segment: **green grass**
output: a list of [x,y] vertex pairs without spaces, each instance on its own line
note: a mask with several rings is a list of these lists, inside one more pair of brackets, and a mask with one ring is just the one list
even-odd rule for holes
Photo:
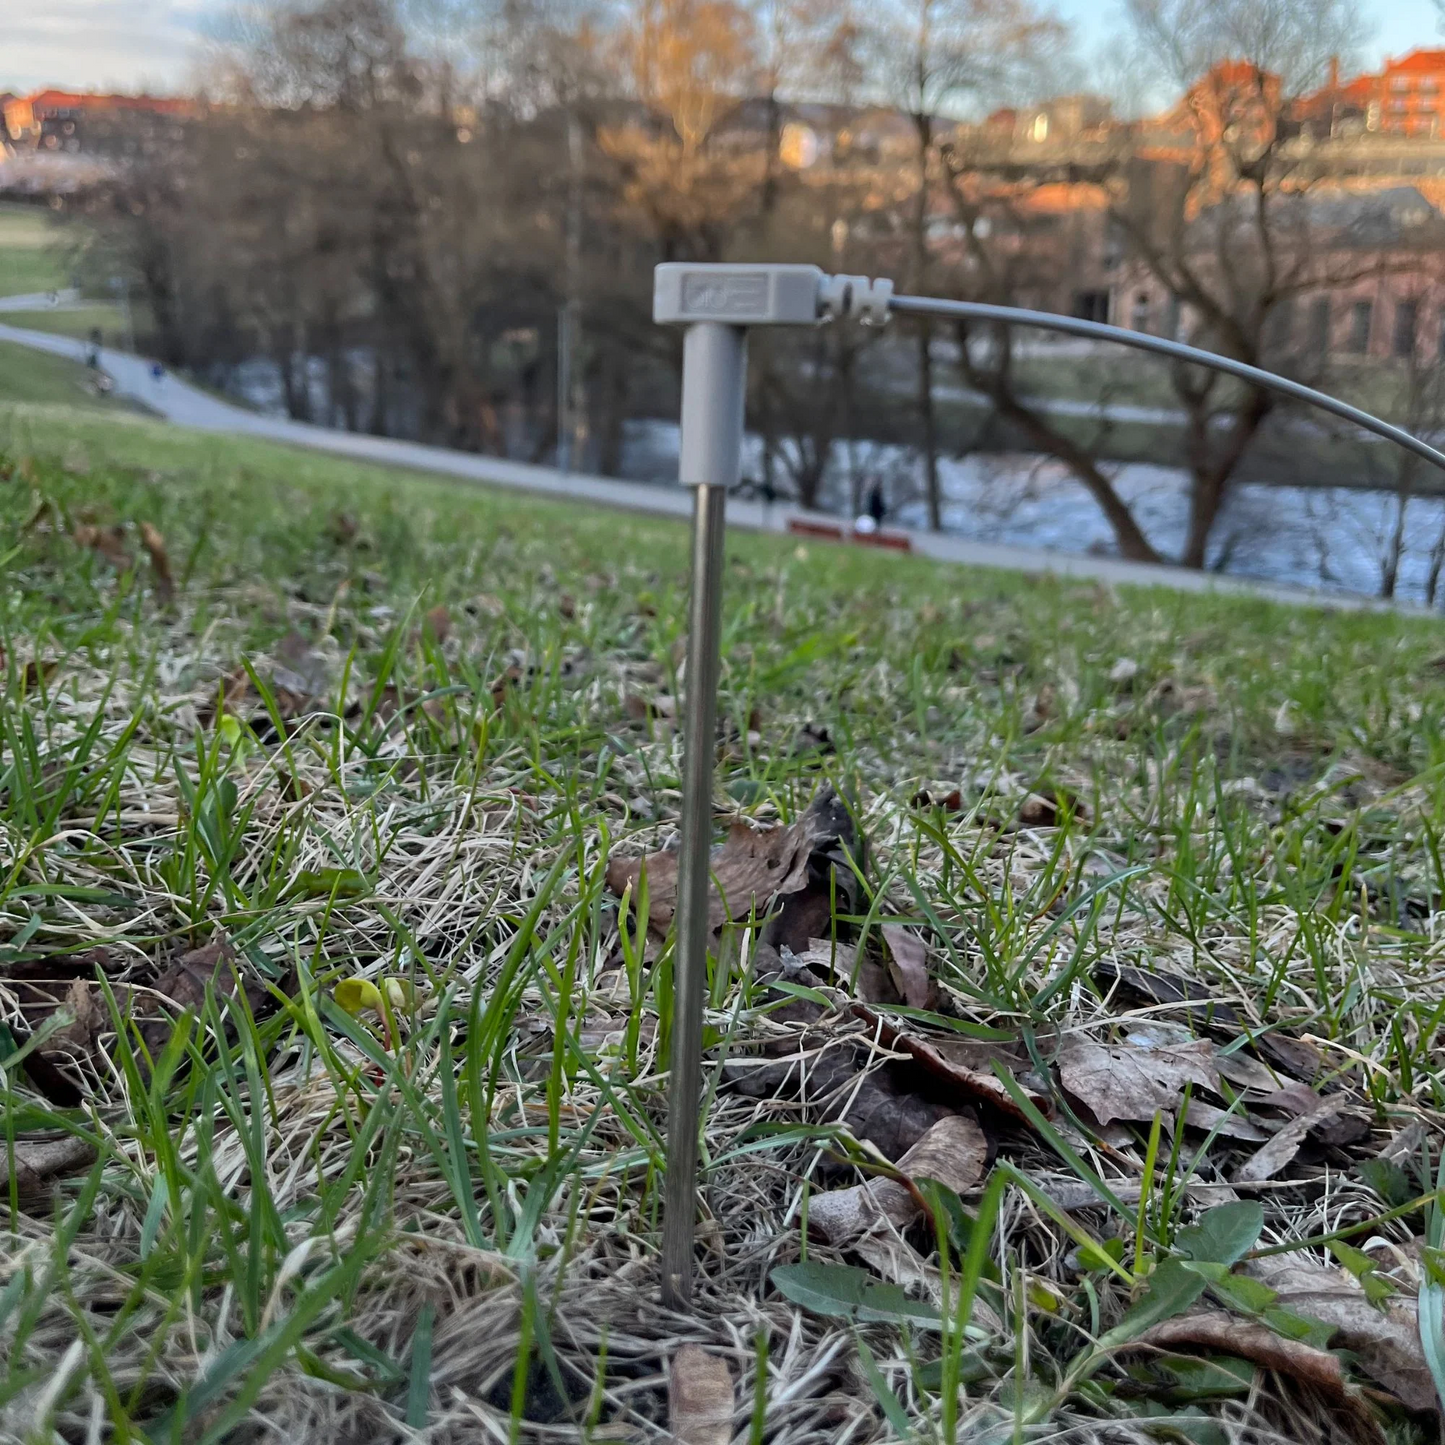
[[35,207],[0,204],[0,296],[27,294],[59,288],[69,284],[69,275],[65,260],[64,239],[45,212]]
[[[671,523],[526,499],[127,418],[1,405],[0,999],[5,1003],[5,1157],[48,1138],[79,1138],[95,1155],[30,1192],[10,1184],[0,1265],[0,1435],[143,1441],[398,1439],[661,1439],[665,1368],[682,1328],[655,1303],[672,945],[621,926],[606,859],[662,846],[675,832],[679,752],[668,718],[684,629],[686,530]],[[893,1261],[936,1275],[946,1318],[888,1304],[861,1326],[789,1302],[772,1271],[801,1262],[806,1189],[853,1181],[861,1145],[816,1102],[738,1094],[720,1068],[786,1038],[812,1061],[867,1056],[873,1028],[853,1015],[846,976],[771,986],[735,928],[712,977],[700,1286],[691,1336],[729,1355],[755,1439],[923,1439],[1026,1438],[1045,1417],[1085,1439],[1146,1428],[1212,1440],[1210,1414],[1245,1421],[1257,1440],[1326,1438],[1336,1419],[1316,1397],[1225,1372],[1189,1417],[1174,1386],[1115,1352],[1170,1290],[1228,1290],[1239,1253],[1352,1228],[1400,1246],[1371,1256],[1408,1293],[1419,1284],[1416,1213],[1352,1166],[1412,1118],[1439,1118],[1441,832],[1445,832],[1445,697],[1437,622],[984,573],[739,533],[728,540],[717,820],[792,821],[825,782],[846,796],[869,846],[824,894],[817,932],[877,959],[880,920],[912,926],[943,995],[939,1013],[893,1019],[941,1039],[1007,1040],[1025,1061],[1006,1080],[1023,1104],[981,1116],[999,1163],[982,1203],[929,1187],[944,1246],[915,1226]],[[1226,1178],[1253,1147],[1163,1123],[1097,1131],[1052,1081],[1060,1033],[1102,1037],[1125,1009],[1108,968],[1165,969],[1237,1011],[1220,1035],[1248,1058],[1261,1028],[1316,1037],[1330,1080],[1346,1085],[1370,1135],[1260,1192],[1262,1216],[1200,1230],[1184,1177]],[[182,1024],[157,1027],[152,987],[179,956],[225,936],[250,995],[191,987]],[[92,1021],[78,1036],[41,1005],[79,979]],[[68,1103],[19,1067],[41,1049],[76,1089]],[[1047,1203],[1060,1178],[1088,1181],[1098,1198],[1064,1215]],[[857,1254],[812,1242],[799,1287]],[[1130,1017],[1135,1029],[1188,1018],[1157,1004]],[[1063,802],[1015,827],[1030,789]],[[163,534],[167,598],[140,526]],[[382,1010],[340,1008],[361,978]],[[812,1003],[812,1032],[775,1012]],[[1392,1440],[1426,1438],[1397,1416]]]
[[[17,313],[0,312],[0,320],[19,327],[87,340],[94,329],[100,328],[105,346],[124,348],[126,336],[123,312],[118,304],[104,302],[94,302],[46,310]],[[138,309],[135,321],[138,331],[143,325],[146,317]]]
[[0,407],[29,403],[45,403],[86,410],[114,411],[125,404],[97,394],[94,389],[94,374],[81,362],[35,350],[16,344],[0,342]]

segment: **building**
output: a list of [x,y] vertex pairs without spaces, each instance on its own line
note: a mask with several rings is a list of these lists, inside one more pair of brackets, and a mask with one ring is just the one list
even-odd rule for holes
[[6,140],[13,146],[75,154],[86,150],[87,131],[103,118],[110,120],[121,116],[182,118],[195,110],[193,102],[178,98],[66,92],[58,89],[46,89],[27,96],[6,96],[0,113]]

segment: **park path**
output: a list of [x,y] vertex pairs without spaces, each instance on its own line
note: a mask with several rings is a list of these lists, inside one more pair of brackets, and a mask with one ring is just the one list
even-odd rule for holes
[[[156,378],[150,360],[104,347],[98,361],[114,382],[115,394],[138,403],[174,424],[202,431],[261,438],[362,461],[412,469],[557,498],[581,500],[636,512],[683,518],[691,515],[691,495],[681,486],[624,481],[399,440],[326,428],[237,407],[168,373]],[[1093,555],[974,541],[926,531],[907,530],[913,553],[939,561],[1039,575],[1076,577],[1113,585],[1162,586],[1176,591],[1242,594],[1295,604],[1419,613],[1425,609],[1348,593],[1332,593]],[[824,519],[790,506],[729,498],[727,522],[752,530],[787,531],[792,518]],[[87,342],[0,323],[0,340],[85,362]],[[49,296],[0,298],[0,311],[20,312],[52,305]]]

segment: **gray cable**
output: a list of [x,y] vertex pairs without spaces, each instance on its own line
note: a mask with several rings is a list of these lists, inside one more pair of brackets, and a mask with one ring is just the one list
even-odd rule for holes
[[1445,454],[1404,430],[1329,395],[1254,366],[1161,337],[1074,317],[1007,306],[893,294],[889,302],[891,312],[927,315],[1010,324],[1048,330],[1115,343],[1224,372],[1249,383],[1306,402],[1400,445],[1445,471]]

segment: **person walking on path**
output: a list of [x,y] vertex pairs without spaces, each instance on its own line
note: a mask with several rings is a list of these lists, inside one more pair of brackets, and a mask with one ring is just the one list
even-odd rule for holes
[[876,527],[881,527],[887,515],[887,507],[881,482],[875,481],[870,488],[867,499],[867,513],[872,519]]

